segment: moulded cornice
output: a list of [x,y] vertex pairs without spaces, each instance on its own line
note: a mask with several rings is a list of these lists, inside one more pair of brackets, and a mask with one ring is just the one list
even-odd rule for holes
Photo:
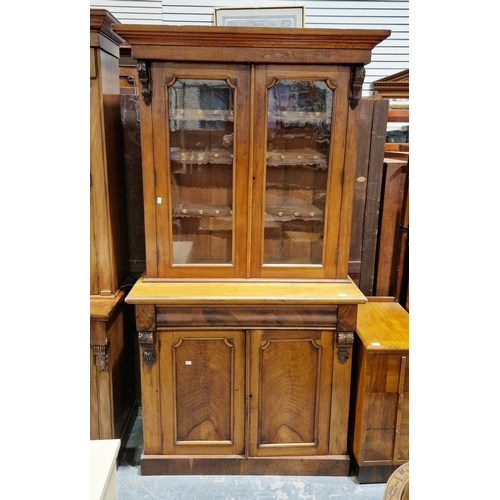
[[408,89],[409,85],[409,69],[407,69],[394,74],[380,79],[372,82],[373,88],[378,91],[382,90],[401,89]]
[[119,45],[125,41],[114,31],[113,26],[115,25],[119,25],[119,21],[110,13],[104,9],[90,9],[90,29],[91,33],[94,32],[104,35],[111,40]]
[[333,29],[311,28],[267,28],[245,27],[197,26],[134,25],[118,24],[113,26],[113,30],[121,36],[131,45],[134,53],[134,46],[148,47],[153,49],[156,57],[161,53],[161,47],[185,48],[196,47],[202,51],[206,48],[241,49],[251,49],[271,51],[287,50],[332,51],[333,59],[336,53],[347,51],[370,51],[378,44],[390,35],[391,30]]

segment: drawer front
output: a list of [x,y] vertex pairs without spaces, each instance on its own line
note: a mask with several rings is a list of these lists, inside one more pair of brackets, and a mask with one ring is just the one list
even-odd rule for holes
[[409,356],[398,354],[372,354],[369,372],[366,416],[364,461],[390,460],[399,461],[408,459],[409,411]]

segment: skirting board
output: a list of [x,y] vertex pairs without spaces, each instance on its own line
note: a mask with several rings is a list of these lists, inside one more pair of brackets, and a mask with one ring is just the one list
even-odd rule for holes
[[147,455],[141,454],[141,475],[294,475],[349,476],[350,460],[348,455],[311,456],[291,457],[251,457],[247,458],[242,456],[195,456]]

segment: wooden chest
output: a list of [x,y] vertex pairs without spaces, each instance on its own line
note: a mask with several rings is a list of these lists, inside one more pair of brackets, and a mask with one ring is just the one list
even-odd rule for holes
[[351,405],[349,437],[355,470],[360,483],[385,482],[398,467],[409,460],[409,314],[400,304],[375,298],[358,307],[357,328],[354,343]]

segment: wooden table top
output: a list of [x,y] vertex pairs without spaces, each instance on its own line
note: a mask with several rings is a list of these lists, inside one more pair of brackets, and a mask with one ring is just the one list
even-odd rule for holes
[[370,300],[366,304],[361,304],[358,308],[357,329],[356,331],[367,350],[409,350],[409,314],[399,303],[383,301],[379,302]]
[[240,281],[172,281],[148,282],[141,278],[136,283],[126,298],[126,302],[132,304],[183,305],[202,304],[225,305],[247,305],[266,304],[301,305],[361,304],[366,302],[366,298],[352,281],[330,282],[296,281],[292,282],[244,280]]

